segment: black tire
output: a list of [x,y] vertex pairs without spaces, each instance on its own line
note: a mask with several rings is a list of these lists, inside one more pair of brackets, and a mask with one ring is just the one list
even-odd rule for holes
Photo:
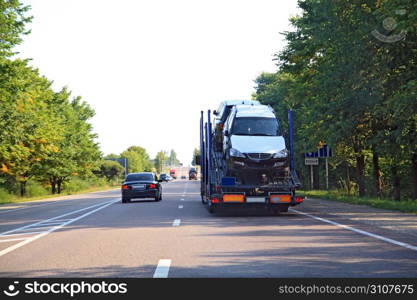
[[287,205],[286,207],[282,207],[280,210],[280,212],[288,212],[288,208],[289,208]]
[[208,208],[208,210],[210,214],[214,214],[216,211],[216,209],[212,206],[209,205]]
[[122,198],[122,203],[126,203],[130,202],[130,199],[128,198]]
[[160,193],[158,201],[162,201],[162,193]]

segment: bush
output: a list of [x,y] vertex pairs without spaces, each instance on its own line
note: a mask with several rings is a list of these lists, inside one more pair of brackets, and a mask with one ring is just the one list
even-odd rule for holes
[[49,191],[45,189],[42,185],[36,182],[28,182],[26,186],[26,196],[28,197],[32,197],[43,196],[49,194]]
[[62,187],[62,192],[69,193],[74,193],[91,188],[106,186],[109,184],[106,180],[106,178],[100,177],[93,177],[86,179],[82,179],[78,177],[74,177],[69,180],[70,181],[64,182],[64,183]]
[[74,193],[88,188],[91,186],[89,182],[86,181],[76,177],[74,178],[72,178],[68,181],[63,183],[62,187],[62,191],[65,192],[70,193]]
[[10,201],[14,198],[14,196],[7,192],[8,191],[2,188],[0,188],[0,203],[6,203]]

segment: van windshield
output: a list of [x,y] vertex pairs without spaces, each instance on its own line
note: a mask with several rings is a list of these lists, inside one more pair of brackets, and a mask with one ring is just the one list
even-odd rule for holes
[[241,135],[262,136],[276,136],[280,135],[279,130],[278,121],[274,118],[250,117],[235,118],[232,128],[232,135]]

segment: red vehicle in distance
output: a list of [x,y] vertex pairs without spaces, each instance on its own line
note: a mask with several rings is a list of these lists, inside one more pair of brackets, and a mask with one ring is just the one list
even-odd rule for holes
[[174,169],[170,169],[170,173],[169,171],[170,176],[174,178],[175,180],[176,178],[176,170]]

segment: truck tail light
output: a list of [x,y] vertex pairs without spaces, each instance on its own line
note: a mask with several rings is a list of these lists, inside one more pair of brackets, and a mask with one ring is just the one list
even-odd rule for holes
[[304,199],[304,197],[300,196],[296,196],[296,202],[298,203],[302,203]]
[[129,186],[127,185],[122,185],[122,189],[126,189],[125,190],[129,188]]
[[269,203],[290,203],[291,201],[291,195],[280,195],[276,194],[278,195],[270,195],[269,201],[271,202]]
[[244,195],[240,194],[225,194],[223,197],[223,202],[244,202]]
[[219,203],[220,202],[218,198],[217,197],[213,197],[211,200],[212,203]]

